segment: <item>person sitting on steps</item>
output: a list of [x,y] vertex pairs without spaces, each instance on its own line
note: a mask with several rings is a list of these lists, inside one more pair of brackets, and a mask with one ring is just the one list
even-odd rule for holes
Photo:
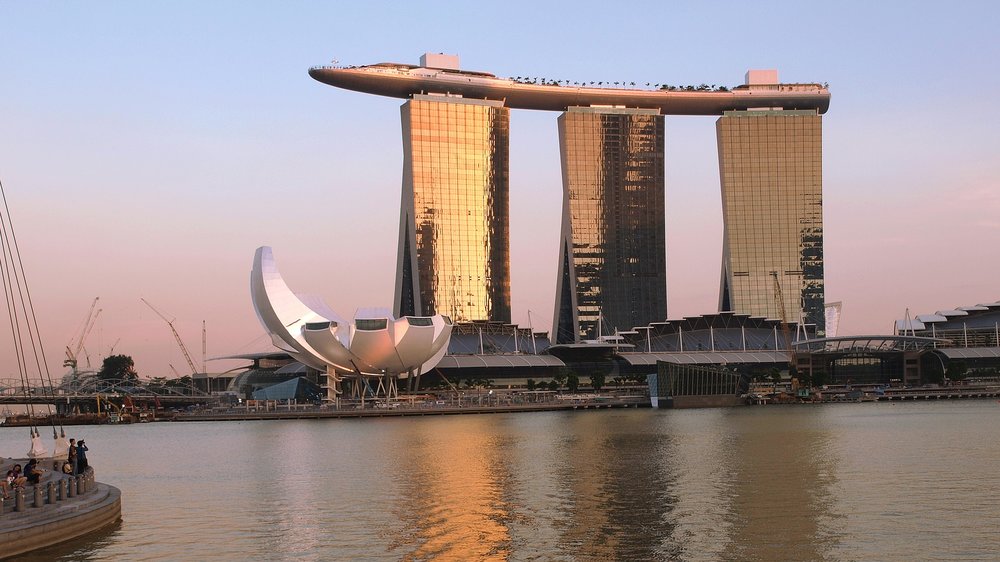
[[15,488],[23,488],[27,482],[27,478],[22,474],[22,468],[20,464],[15,464],[13,470],[10,472],[13,472],[12,487]]
[[32,458],[28,462],[24,470],[25,475],[28,484],[36,485],[39,484],[43,471],[38,465],[37,459]]
[[4,480],[0,481],[0,490],[2,490],[3,498],[8,500],[10,497],[9,493],[15,489],[14,481],[15,479],[15,474],[13,469],[9,469]]

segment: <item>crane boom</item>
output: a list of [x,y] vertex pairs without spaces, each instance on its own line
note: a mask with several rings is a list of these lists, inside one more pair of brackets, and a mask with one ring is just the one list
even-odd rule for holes
[[80,339],[74,352],[74,358],[78,356],[80,352],[84,347],[85,341],[96,324],[96,322],[101,313],[102,313],[103,309],[98,309],[96,313],[92,318],[88,326],[86,326],[84,331]]
[[785,340],[786,348],[789,354],[790,363],[793,359],[793,351],[785,304],[779,280],[777,271],[770,271],[774,281],[774,292],[781,318],[782,333]]
[[79,353],[83,346],[83,342],[89,329],[99,297],[95,297],[79,330],[79,336],[72,339],[66,347],[67,362],[66,360],[63,365],[75,365],[76,361],[76,357]]
[[175,328],[174,328],[172,320],[170,320],[165,316],[150,303],[143,298],[139,299],[152,310],[162,319],[166,322],[176,341],[190,369],[192,374],[196,374],[197,370],[193,361],[187,349]]

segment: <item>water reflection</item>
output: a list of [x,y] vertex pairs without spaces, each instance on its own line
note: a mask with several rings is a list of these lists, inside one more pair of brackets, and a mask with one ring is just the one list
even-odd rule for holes
[[[997,404],[971,402],[878,404],[667,411],[627,410],[390,419],[184,424],[73,428],[73,436],[87,438],[99,478],[123,489],[123,524],[98,536],[34,555],[33,560],[257,560],[806,560],[995,559],[1000,547],[1000,487],[993,485],[991,468],[1000,465],[1000,448],[995,447]],[[0,428],[0,453],[24,450],[23,433]]]
[[583,416],[567,414],[559,420],[563,424],[550,450],[555,463],[547,492],[552,496],[553,508],[548,515],[558,533],[553,551],[570,554],[566,559],[629,560],[661,558],[669,553],[654,539],[672,527],[668,515],[674,502],[671,493],[673,475],[667,462],[670,457],[671,436],[653,433],[646,422],[633,416],[616,414]]
[[727,464],[732,477],[729,498],[727,558],[769,560],[784,559],[799,560],[819,560],[828,556],[837,539],[832,532],[834,495],[831,491],[839,463],[831,447],[833,436],[820,415],[804,418],[790,409],[774,412],[762,410],[738,413],[739,423],[728,424],[733,436],[730,442],[731,449]]
[[399,476],[402,484],[401,502],[393,511],[402,524],[400,531],[389,547],[391,551],[400,551],[404,559],[417,560],[442,559],[506,559],[510,552],[510,532],[508,526],[512,516],[510,493],[504,490],[514,485],[514,478],[507,454],[514,442],[514,438],[495,426],[493,417],[479,417],[454,432],[438,432],[424,424],[406,427],[406,446],[396,450],[395,464],[402,469]]

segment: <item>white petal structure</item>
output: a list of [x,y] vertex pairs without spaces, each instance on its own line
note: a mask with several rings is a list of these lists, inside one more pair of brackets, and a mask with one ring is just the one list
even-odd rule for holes
[[289,353],[297,360],[319,370],[325,370],[329,366],[341,371],[359,372],[370,375],[413,373],[423,373],[435,367],[447,350],[452,328],[452,320],[443,316],[395,318],[385,309],[358,309],[353,322],[347,322],[328,307],[321,299],[293,294],[279,274],[270,246],[256,249],[251,278],[251,295],[258,319],[271,336],[276,346]]

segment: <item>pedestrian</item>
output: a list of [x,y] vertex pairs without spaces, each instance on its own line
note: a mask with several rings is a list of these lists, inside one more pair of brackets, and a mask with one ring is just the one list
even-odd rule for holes
[[77,444],[77,464],[78,470],[77,474],[83,474],[88,467],[86,452],[89,450],[85,444],[85,442],[82,438]]
[[75,476],[77,474],[77,470],[78,456],[76,442],[75,438],[71,438],[69,441],[69,447],[68,462],[71,466],[71,470],[70,474]]

